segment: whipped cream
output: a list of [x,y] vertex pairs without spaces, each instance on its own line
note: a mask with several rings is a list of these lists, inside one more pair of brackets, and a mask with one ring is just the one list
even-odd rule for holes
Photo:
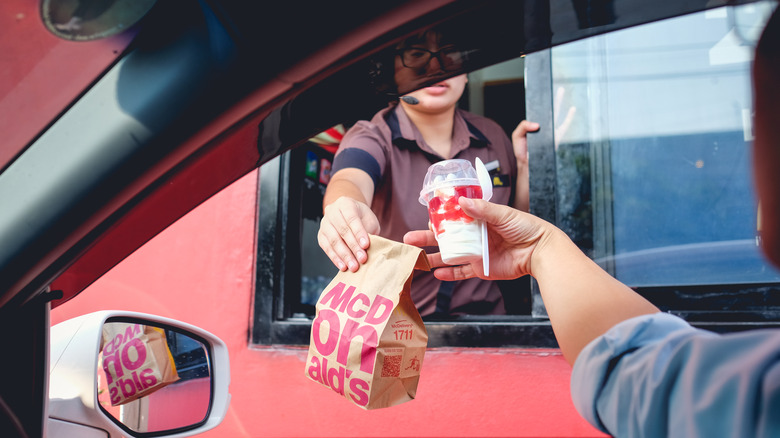
[[440,228],[441,232],[436,236],[443,261],[448,264],[463,264],[482,258],[481,225],[481,221],[474,220],[467,223],[462,221],[448,221],[446,220],[441,222]]

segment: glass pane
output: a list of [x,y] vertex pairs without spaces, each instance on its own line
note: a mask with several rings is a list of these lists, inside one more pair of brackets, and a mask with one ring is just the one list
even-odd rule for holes
[[757,204],[752,184],[751,165],[752,130],[750,70],[754,43],[775,4],[767,2],[706,11],[582,40],[552,49],[552,60],[559,225],[592,257],[617,278],[632,286],[652,286],[780,282],[780,273],[765,262],[758,247]]
[[[326,187],[330,177],[330,169],[337,143],[318,143],[310,142],[292,153],[296,156],[291,162],[291,166],[296,166],[300,169],[291,169],[291,175],[303,174],[302,178],[293,177],[292,181],[298,181],[303,180],[303,184],[291,184],[290,190],[300,190],[301,237],[301,290],[300,307],[293,310],[293,316],[314,316],[314,307],[320,294],[330,282],[337,273],[337,269],[319,246],[317,236],[322,216],[322,202]],[[326,137],[326,132],[319,137]]]

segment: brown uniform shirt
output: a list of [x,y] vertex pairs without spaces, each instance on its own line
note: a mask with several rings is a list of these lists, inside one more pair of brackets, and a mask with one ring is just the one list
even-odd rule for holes
[[[392,105],[375,115],[371,121],[358,121],[346,134],[334,159],[332,173],[344,168],[359,168],[367,172],[374,180],[375,192],[371,207],[378,219],[381,227],[381,236],[401,242],[406,231],[428,229],[428,211],[418,200],[427,169],[431,164],[445,159],[427,145],[419,131],[399,105]],[[465,159],[473,163],[478,156],[489,168],[498,163],[498,168],[490,172],[494,183],[492,202],[509,206],[513,198],[517,166],[511,142],[501,127],[492,120],[457,109],[455,115],[452,148],[454,158]],[[464,314],[505,314],[503,299],[496,283],[475,278],[458,282],[443,282],[435,278],[431,272],[416,271],[412,284],[411,295],[422,315],[435,313]],[[426,252],[436,252],[438,248],[426,248]]]

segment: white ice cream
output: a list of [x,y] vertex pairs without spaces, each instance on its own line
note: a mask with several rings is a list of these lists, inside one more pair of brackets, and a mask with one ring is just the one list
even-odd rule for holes
[[461,221],[442,221],[441,226],[442,232],[437,237],[438,242],[443,261],[448,264],[464,264],[471,261],[481,259],[482,255],[481,232],[481,221],[474,220],[468,223]]

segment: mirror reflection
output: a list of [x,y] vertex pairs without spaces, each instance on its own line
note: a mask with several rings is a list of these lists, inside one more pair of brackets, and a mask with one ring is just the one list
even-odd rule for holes
[[102,409],[118,422],[135,432],[155,432],[191,426],[201,422],[206,418],[211,400],[211,371],[207,348],[203,343],[185,334],[165,328],[133,322],[115,322],[104,323],[101,348],[98,360],[98,399]]

